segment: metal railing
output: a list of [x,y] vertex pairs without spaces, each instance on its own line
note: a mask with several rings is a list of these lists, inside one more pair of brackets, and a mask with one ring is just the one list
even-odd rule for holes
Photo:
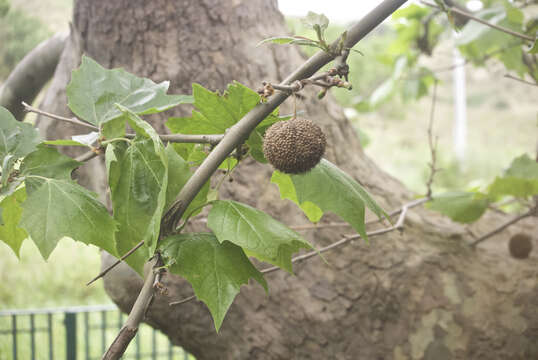
[[[54,360],[58,359],[75,360],[98,360],[112,341],[126,318],[115,305],[104,305],[102,306],[87,306],[43,309],[13,310],[0,311],[0,360]],[[147,325],[142,324],[134,341],[122,359],[153,360],[185,360],[194,358],[182,349],[173,345],[165,335]]]

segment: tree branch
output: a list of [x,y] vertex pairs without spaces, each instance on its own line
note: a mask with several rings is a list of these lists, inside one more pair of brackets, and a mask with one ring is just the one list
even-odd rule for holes
[[102,360],[116,360],[121,358],[130,343],[137,333],[139,324],[143,320],[154,294],[154,289],[153,285],[159,269],[162,265],[158,256],[155,256],[149,263],[151,266],[148,274],[147,275],[142,288],[133,306],[125,323],[105,354],[103,355]]
[[[452,6],[446,6],[449,11],[464,17],[471,20],[475,21],[492,28],[497,30],[522,39],[528,41],[534,42],[536,38],[528,35],[517,32],[501,26],[490,23],[467,12],[456,7]],[[437,5],[428,2],[423,0],[420,0],[423,4],[433,8],[440,9]]]
[[535,211],[531,210],[514,218],[506,222],[488,233],[485,234],[470,244],[471,247],[475,247],[482,242],[499,233],[509,226],[514,224],[527,217],[533,216]]
[[428,143],[431,155],[431,162],[428,164],[430,168],[430,174],[426,184],[427,188],[426,196],[429,198],[432,194],[432,187],[435,175],[439,170],[436,166],[436,162],[437,148],[438,137],[436,136],[434,141],[432,130],[433,126],[435,109],[437,93],[437,80],[435,80],[433,92],[431,109],[429,123],[427,132],[428,136]]
[[[267,102],[261,103],[244,116],[240,121],[230,128],[223,138],[186,183],[163,218],[161,225],[161,237],[174,232],[177,223],[188,206],[202,187],[218,167],[235,148],[247,139],[249,135],[262,120],[287,99],[290,94],[285,92],[278,92],[271,96]],[[348,30],[344,48],[351,48],[372,30],[407,1],[405,0],[385,0]],[[307,60],[304,64],[286,78],[280,85],[289,85],[298,80],[306,79],[314,74],[325,65],[334,59],[335,55],[324,51],[320,51]],[[330,46],[335,49],[340,40],[338,39]]]
[[[158,136],[163,142],[180,143],[189,143],[208,144],[215,145],[219,143],[225,135],[221,134],[207,134],[199,135],[177,134],[162,134]],[[132,139],[137,135],[135,134],[126,134],[126,137]]]
[[[175,134],[160,134],[159,137],[163,142],[182,143],[205,143],[215,145],[225,136],[221,134],[197,135]],[[67,122],[86,127],[93,130],[99,130],[99,128],[93,125],[74,117],[69,118],[50,113],[31,106],[24,102],[22,102],[25,111],[36,113],[56,120]],[[126,134],[125,137],[130,139],[134,138],[137,134]]]
[[93,125],[78,119],[79,118],[73,117],[69,118],[50,113],[31,106],[26,103],[23,100],[22,104],[26,112],[31,112],[45,116],[49,118],[70,123],[85,127],[94,130],[100,130],[95,126]]
[[51,78],[58,63],[68,37],[68,33],[59,33],[44,41],[28,53],[14,69],[0,88],[0,105],[6,107],[14,116],[17,120],[22,121],[25,114],[21,105],[21,101],[32,102],[45,84]]

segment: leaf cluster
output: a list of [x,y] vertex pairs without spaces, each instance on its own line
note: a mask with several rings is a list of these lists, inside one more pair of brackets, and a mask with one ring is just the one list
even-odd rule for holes
[[[260,94],[235,81],[221,94],[193,83],[192,96],[167,94],[168,82],[157,84],[148,79],[136,77],[122,69],[107,70],[88,57],[83,57],[81,67],[75,70],[67,88],[68,106],[81,120],[96,127],[96,131],[66,139],[43,141],[31,125],[17,122],[6,109],[0,108],[0,155],[2,163],[0,239],[8,244],[17,255],[23,239],[30,238],[46,260],[62,237],[68,237],[97,247],[119,257],[143,241],[144,246],[126,259],[127,263],[141,275],[144,263],[157,254],[161,257],[169,271],[182,276],[190,282],[197,297],[206,303],[213,316],[217,331],[241,286],[253,278],[267,290],[268,286],[261,272],[253,266],[250,257],[274,265],[292,273],[292,255],[302,249],[312,249],[310,243],[299,234],[262,211],[236,201],[219,199],[218,186],[207,182],[183,215],[183,225],[170,235],[163,235],[160,228],[163,216],[193,174],[193,169],[212,151],[211,147],[195,144],[164,144],[152,126],[140,116],[162,112],[180,104],[193,104],[192,117],[171,117],[166,124],[172,132],[192,135],[223,134],[261,101]],[[367,207],[379,217],[388,216],[355,180],[325,159],[318,166],[306,174],[289,176],[275,171],[272,180],[279,186],[282,196],[295,202],[313,222],[318,222],[325,212],[333,212],[351,224],[361,236],[367,239],[364,221]],[[57,146],[82,146],[104,155],[111,203],[110,212],[95,194],[81,186],[73,178],[73,172],[84,164],[58,152]],[[247,156],[265,164],[262,145],[265,130],[274,123],[289,119],[278,115],[278,108],[258,124],[235,155],[221,165],[228,173]],[[186,233],[182,231],[188,220],[206,206],[210,208],[207,219],[208,233]],[[126,136],[126,125],[136,134]],[[315,25],[321,33],[324,27]]]

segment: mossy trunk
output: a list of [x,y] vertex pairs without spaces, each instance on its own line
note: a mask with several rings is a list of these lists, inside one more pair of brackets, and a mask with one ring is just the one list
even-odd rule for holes
[[[191,287],[179,277],[166,275],[163,281],[168,289],[168,296],[158,295],[149,310],[147,321],[167,334],[174,343],[182,346],[199,359],[477,359],[538,359],[538,288],[536,278],[537,256],[520,262],[510,258],[506,250],[506,242],[513,229],[503,232],[475,251],[466,246],[473,236],[497,225],[503,216],[486,217],[469,231],[420,207],[408,212],[404,233],[394,232],[372,239],[369,245],[359,240],[326,254],[327,264],[318,258],[294,265],[295,276],[280,271],[267,275],[270,291],[268,297],[261,287],[253,284],[243,287],[217,336],[208,309],[196,300],[171,308],[168,303],[192,295]],[[118,0],[76,0],[73,21],[79,36],[72,35],[45,100],[46,110],[67,115],[65,88],[70,72],[77,65],[82,51],[106,67],[123,67],[137,75],[149,77],[156,81],[171,80],[171,93],[190,93],[191,83],[196,82],[214,90],[222,90],[234,79],[252,88],[258,88],[262,81],[278,82],[305,59],[296,48],[271,45],[256,48],[256,43],[264,38],[287,33],[282,15],[278,12],[276,1],[260,0],[195,0],[169,1]],[[327,139],[326,157],[361,182],[386,209],[394,209],[413,197],[398,181],[383,172],[363,152],[352,126],[331,97],[318,102],[313,92],[305,91],[305,100],[298,102],[298,109],[324,129]],[[276,186],[270,183],[271,167],[246,160],[234,173],[233,182],[225,184],[221,197],[239,200],[264,210],[289,225],[308,222],[295,205],[280,199]],[[105,276],[105,288],[113,300],[126,312],[131,307],[143,281],[124,265]],[[315,230],[305,235],[317,246],[328,244],[351,232],[350,228]],[[99,159],[81,169],[80,176],[85,183],[102,190],[104,177]],[[62,124],[40,120],[47,138],[58,138],[73,130]],[[537,233],[536,221],[528,220],[516,226]],[[164,132],[163,118],[153,117],[153,126]],[[191,109],[174,110],[173,115],[187,115]],[[104,265],[112,259],[104,255]],[[291,111],[288,104],[282,112]]]

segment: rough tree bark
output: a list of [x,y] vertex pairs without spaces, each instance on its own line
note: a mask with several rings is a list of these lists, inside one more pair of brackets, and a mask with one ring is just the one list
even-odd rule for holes
[[[536,279],[537,255],[525,261],[512,260],[506,253],[506,241],[515,228],[505,231],[474,252],[466,244],[472,240],[472,233],[438,215],[416,207],[408,215],[404,234],[395,232],[373,239],[369,245],[359,241],[326,254],[329,266],[318,258],[294,265],[295,277],[280,271],[267,276],[270,288],[269,296],[257,285],[243,287],[217,335],[204,304],[194,301],[170,308],[167,303],[192,295],[190,286],[180,278],[168,275],[163,280],[169,291],[168,296],[157,296],[148,313],[148,322],[168,334],[173,342],[184,347],[199,359],[515,359],[538,358],[538,287]],[[299,51],[291,47],[266,46],[256,49],[255,44],[261,39],[287,32],[275,0],[195,0],[169,1],[118,0],[76,0],[73,23],[80,33],[80,38],[74,34],[65,50],[44,104],[45,110],[67,115],[65,88],[71,68],[75,67],[82,51],[106,67],[123,67],[136,74],[149,77],[156,81],[171,80],[171,93],[190,93],[191,83],[196,82],[215,90],[224,89],[227,83],[236,80],[256,89],[263,80],[278,82],[304,60]],[[329,145],[326,157],[360,181],[387,210],[396,208],[413,196],[398,181],[382,171],[363,153],[352,126],[331,98],[319,101],[307,90],[306,99],[297,106],[324,129]],[[280,199],[276,187],[269,183],[271,168],[247,160],[235,173],[233,183],[226,184],[221,198],[232,198],[262,209],[288,224],[307,223],[297,207]],[[142,280],[126,267],[119,267],[105,276],[105,289],[123,311],[129,311],[142,285]],[[318,246],[329,244],[351,229],[319,230],[307,235]],[[42,120],[47,138],[58,138],[73,130],[64,125]],[[501,214],[485,218],[471,229],[477,234],[498,223]],[[98,188],[102,180],[95,176],[99,163],[98,159],[92,164],[90,185]],[[516,227],[536,233],[535,219],[527,219]],[[165,132],[161,118],[155,117],[154,126]],[[175,115],[186,115],[189,109],[175,110]],[[111,257],[104,256],[104,265]]]

